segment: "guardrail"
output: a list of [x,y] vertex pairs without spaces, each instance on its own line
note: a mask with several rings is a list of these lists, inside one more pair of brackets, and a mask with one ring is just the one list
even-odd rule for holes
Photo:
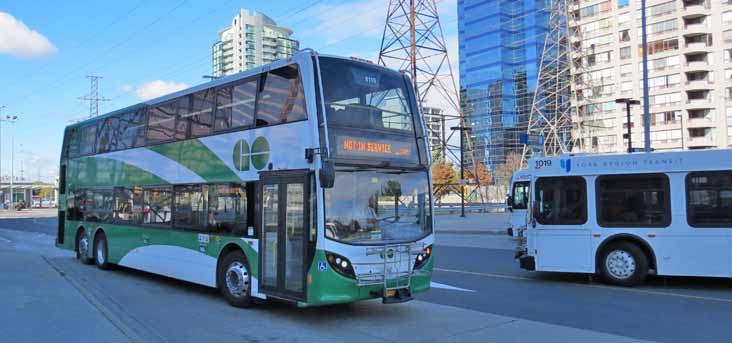
[[[465,213],[488,213],[503,212],[507,210],[507,205],[504,203],[491,203],[487,204],[465,204]],[[444,203],[442,204],[435,204],[434,211],[435,215],[454,214],[459,214],[461,210],[461,203]]]

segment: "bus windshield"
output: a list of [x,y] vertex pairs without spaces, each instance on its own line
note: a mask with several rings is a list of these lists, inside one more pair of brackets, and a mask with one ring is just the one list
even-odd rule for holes
[[380,67],[358,62],[336,58],[321,58],[320,63],[323,82],[323,95],[331,144],[335,146],[334,153],[336,158],[394,160],[412,163],[419,163],[416,143],[414,114],[405,78],[399,73]]
[[395,171],[372,169],[339,169],[336,173],[334,188],[325,189],[325,234],[327,238],[351,244],[382,244],[386,243],[412,241],[422,238],[431,232],[431,219],[429,190],[427,171]]

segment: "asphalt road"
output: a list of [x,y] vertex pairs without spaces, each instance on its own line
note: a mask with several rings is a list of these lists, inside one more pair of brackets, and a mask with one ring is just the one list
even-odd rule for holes
[[[430,292],[419,296],[418,300],[494,314],[654,341],[673,342],[731,342],[732,336],[727,326],[732,320],[732,280],[700,278],[652,278],[645,287],[625,288],[606,286],[585,275],[534,273],[521,270],[513,259],[511,250],[494,248],[498,246],[511,248],[502,238],[484,235],[483,239],[498,241],[489,248],[459,247],[438,244],[435,249],[436,265],[433,281],[445,285],[450,289],[433,288]],[[0,228],[23,231],[30,231],[55,235],[56,218],[25,218],[21,219],[0,219]],[[134,283],[140,283],[148,274],[125,269],[117,271]],[[165,278],[153,277],[164,288],[168,286],[184,289],[179,282]],[[215,292],[201,287],[194,287],[186,291],[199,292],[215,297]],[[437,242],[460,242],[460,237],[442,236]]]

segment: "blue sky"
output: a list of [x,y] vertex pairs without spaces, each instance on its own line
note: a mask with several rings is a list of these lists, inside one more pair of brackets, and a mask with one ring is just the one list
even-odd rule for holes
[[[89,93],[88,74],[104,76],[100,84],[100,93],[111,100],[100,104],[100,114],[139,102],[143,97],[186,86],[191,86],[204,82],[201,76],[211,73],[211,46],[217,39],[217,31],[229,25],[240,7],[266,13],[280,25],[291,27],[302,48],[313,48],[319,52],[377,60],[388,0],[285,0],[269,1],[195,0],[65,1],[35,0],[31,1],[6,1],[0,9],[0,81],[3,85],[0,100],[3,115],[18,115],[21,119],[12,126],[2,122],[2,175],[10,175],[10,136],[15,133],[15,174],[20,175],[21,160],[26,178],[47,180],[56,174],[63,129],[69,122],[87,116],[89,103],[77,99]],[[454,68],[457,72],[457,41],[456,0],[441,0],[438,5]]]

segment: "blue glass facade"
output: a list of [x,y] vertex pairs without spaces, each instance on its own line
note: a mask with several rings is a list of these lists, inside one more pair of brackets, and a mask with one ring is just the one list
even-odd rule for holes
[[506,156],[523,151],[517,135],[526,131],[546,32],[547,14],[545,10],[545,2],[540,0],[458,0],[459,57],[460,83],[463,110],[468,124],[472,126],[472,133],[476,158],[492,171],[505,162]]

